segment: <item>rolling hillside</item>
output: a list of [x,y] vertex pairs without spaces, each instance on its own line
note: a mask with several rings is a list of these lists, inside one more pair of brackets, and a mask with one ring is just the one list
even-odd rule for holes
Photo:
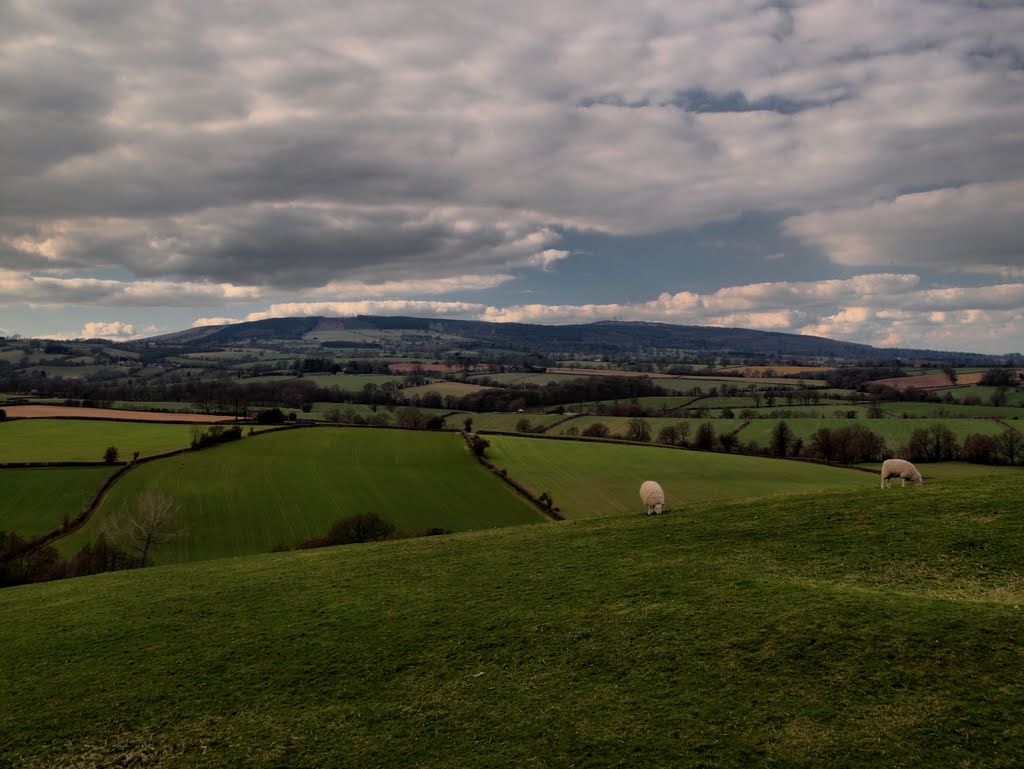
[[1024,764],[1024,668],[1021,657],[1024,556],[1019,477],[926,485],[911,492],[848,491],[706,505],[659,517],[635,515],[304,552],[274,554],[113,574],[0,590],[0,648],[4,648],[5,686],[0,687],[0,766],[30,769],[97,766],[220,767],[699,767],[1015,767]]
[[143,491],[166,492],[181,508],[177,523],[185,534],[156,553],[157,562],[185,561],[268,552],[278,544],[293,547],[305,539],[323,535],[331,524],[345,517],[373,511],[408,534],[419,534],[430,528],[464,530],[545,521],[535,508],[476,462],[458,434],[431,432],[322,427],[257,435],[199,452],[180,455],[139,466],[119,480],[96,513],[82,529],[56,543],[68,557],[97,535],[106,518],[133,504],[133,497]]

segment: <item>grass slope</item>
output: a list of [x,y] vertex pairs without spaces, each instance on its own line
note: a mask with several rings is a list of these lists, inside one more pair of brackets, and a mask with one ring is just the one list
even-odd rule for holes
[[886,493],[839,492],[712,505],[654,518],[639,515],[149,569],[0,591],[0,633],[6,683],[0,690],[0,767],[197,767],[624,767],[1015,767],[1024,765],[1024,667],[1021,663],[1024,537],[1019,481],[986,479]]
[[538,494],[548,490],[564,516],[580,518],[641,509],[638,490],[643,479],[656,479],[663,485],[669,508],[687,507],[700,502],[845,487],[870,487],[878,478],[853,470],[785,460],[664,448],[579,441],[563,441],[492,435],[487,455],[495,465],[508,471],[509,475]]
[[183,424],[152,424],[96,420],[47,419],[23,419],[0,422],[0,462],[22,462],[101,461],[108,446],[117,446],[122,460],[130,460],[134,451],[139,451],[143,457],[189,447],[192,439],[192,426]]
[[74,468],[31,468],[27,469],[9,468],[0,469],[0,531],[15,532],[24,538],[52,531],[61,525],[65,516],[72,518],[79,513],[93,494],[115,469],[110,467],[78,467]]
[[304,539],[325,534],[331,524],[346,516],[374,511],[407,533],[420,533],[431,527],[464,530],[542,521],[538,511],[475,461],[457,434],[397,430],[319,427],[249,437],[237,442],[141,465],[119,480],[86,526],[57,544],[69,556],[95,536],[105,518],[119,510],[142,490],[164,490],[181,504],[181,524],[187,528],[187,535],[157,551],[157,562],[177,562],[267,552],[278,543],[293,546]]

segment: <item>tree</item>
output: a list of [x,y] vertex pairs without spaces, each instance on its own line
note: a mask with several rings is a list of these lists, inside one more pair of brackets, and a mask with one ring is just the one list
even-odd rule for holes
[[155,490],[141,492],[125,502],[118,514],[109,519],[101,532],[109,541],[135,559],[139,566],[144,567],[151,564],[152,551],[156,546],[174,541],[185,533],[183,529],[177,528],[177,516],[181,505],[166,492]]
[[107,448],[104,453],[104,462],[107,464],[113,464],[118,461],[119,453],[118,448],[112,445]]
[[668,425],[660,430],[658,437],[658,443],[669,445],[677,445],[679,435],[678,432],[678,428],[674,425]]
[[464,431],[468,433],[468,432],[472,432],[473,420],[473,416],[467,416],[464,420]]
[[628,421],[626,436],[628,440],[639,442],[649,442],[651,439],[651,431],[650,426],[645,420],[635,417]]
[[515,428],[517,432],[522,433],[526,433],[531,432],[532,428],[531,423],[529,419],[524,417],[519,419],[516,424]]
[[784,457],[788,454],[793,438],[793,434],[791,429],[785,421],[779,421],[772,429],[770,441],[770,450],[772,455],[778,457]]
[[1008,428],[1002,433],[996,436],[996,441],[998,454],[1010,465],[1016,464],[1018,459],[1024,450],[1024,438],[1016,430]]
[[980,464],[994,464],[998,454],[998,445],[996,439],[990,436],[979,434],[973,434],[964,439],[962,451],[962,457],[965,461]]
[[808,455],[822,459],[829,463],[835,461],[838,457],[840,452],[837,439],[834,431],[827,427],[821,427],[812,435],[808,451]]
[[603,438],[609,436],[609,428],[602,422],[595,422],[583,430],[582,435],[586,437],[592,437]]
[[713,425],[709,422],[704,422],[698,428],[693,444],[694,448],[705,450],[709,450],[713,449],[717,441],[716,435]]

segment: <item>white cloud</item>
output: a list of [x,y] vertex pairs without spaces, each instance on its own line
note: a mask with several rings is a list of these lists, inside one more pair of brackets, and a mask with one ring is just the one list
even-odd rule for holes
[[101,321],[87,322],[76,337],[85,338],[101,338],[113,340],[124,340],[131,339],[137,336],[134,324],[120,321],[105,322]]
[[259,320],[274,317],[287,317],[325,315],[346,317],[362,314],[432,316],[443,317],[475,316],[484,310],[484,305],[471,303],[411,300],[369,300],[346,302],[299,302],[275,304],[265,311],[249,313],[246,317],[246,321]]
[[1004,272],[1009,268],[1024,272],[1024,238],[1020,224],[1024,217],[1024,180],[1008,182],[970,185],[909,194],[857,208],[815,212],[792,217],[785,222],[786,232],[823,249],[835,263],[853,266],[872,266],[892,264],[929,266],[955,270]]

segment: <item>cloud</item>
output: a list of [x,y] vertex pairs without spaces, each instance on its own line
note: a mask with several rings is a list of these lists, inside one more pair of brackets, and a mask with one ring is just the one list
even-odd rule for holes
[[86,323],[79,334],[75,335],[76,338],[101,338],[113,340],[127,340],[137,337],[134,324],[117,321],[109,322],[97,321]]
[[1020,224],[1024,217],[1024,181],[982,183],[909,194],[857,208],[814,212],[789,218],[783,225],[788,233],[823,249],[834,262],[844,265],[866,267],[896,263],[901,265],[926,266],[955,270],[1019,274],[1024,272],[1024,240]]
[[[281,303],[245,316],[246,321],[296,316],[406,315],[474,319],[495,322],[567,324],[612,320],[629,320],[757,329],[822,336],[883,346],[928,347],[957,350],[972,345],[993,352],[1012,352],[1005,340],[1019,338],[1024,329],[1024,284],[1004,284],[950,291],[920,288],[916,275],[871,274],[843,280],[768,283],[734,286],[703,294],[690,292],[664,293],[651,300],[637,303],[484,305],[480,303],[404,300],[370,300],[354,302]],[[200,318],[195,326],[239,322],[229,318]],[[894,301],[903,309],[893,310]]]
[[307,302],[285,303],[273,305],[265,311],[249,313],[244,320],[250,321],[276,317],[287,317],[323,315],[348,317],[363,314],[425,316],[438,317],[475,317],[485,309],[483,305],[475,303],[410,300],[367,300],[369,301],[311,303]]
[[262,298],[263,292],[259,288],[226,284],[182,283],[167,281],[131,281],[59,276],[27,276],[16,271],[0,269],[0,303],[24,302],[44,306],[63,305],[139,307],[182,307],[250,301]]
[[[788,2],[651,3],[524,0],[513,7],[458,0],[435,6],[400,0],[385,9],[369,0],[230,3],[215,0],[188,14],[152,0],[124,3],[70,0],[0,5],[0,88],[4,128],[0,144],[0,301],[151,306],[190,306],[242,302],[393,301],[490,290],[543,285],[550,304],[499,307],[501,317],[613,314],[622,296],[606,285],[593,305],[564,280],[601,249],[575,250],[571,237],[641,236],[734,221],[745,214],[786,217],[785,234],[825,254],[813,288],[799,285],[807,262],[794,242],[773,245],[769,261],[779,280],[700,295],[698,308],[683,284],[664,287],[669,299],[625,305],[651,319],[701,317],[779,325],[840,315],[854,301],[819,278],[854,272],[930,275],[933,271],[998,275],[1008,285],[1021,274],[1024,155],[1023,9],[1019,3],[823,0]],[[617,258],[657,275],[659,264],[690,257],[667,249],[654,255],[621,251]],[[889,278],[869,293],[889,301],[939,302]],[[719,262],[742,264],[738,251],[723,250]]]

